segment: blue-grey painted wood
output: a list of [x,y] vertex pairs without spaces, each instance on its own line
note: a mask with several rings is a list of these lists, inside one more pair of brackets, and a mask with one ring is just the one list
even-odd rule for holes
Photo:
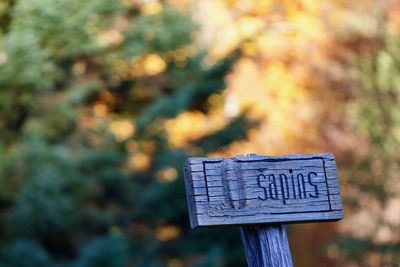
[[268,225],[261,225],[257,226],[253,225],[240,227],[240,234],[244,247],[247,262],[249,267],[291,267],[293,266],[286,232],[284,224],[270,224]]
[[285,226],[278,222],[296,222],[338,220],[344,217],[334,155],[330,153],[323,154],[290,155],[278,157],[264,156],[254,154],[242,155],[231,158],[189,158],[184,165],[185,182],[191,227],[204,226],[241,224],[240,233],[244,248],[247,261],[250,267],[293,267]]
[[343,210],[339,184],[333,153],[318,154],[291,155],[281,156],[242,155],[230,158],[190,158],[184,163],[185,182],[191,227],[222,225],[233,225],[256,224],[285,222],[289,223],[313,221],[335,221],[343,218]]

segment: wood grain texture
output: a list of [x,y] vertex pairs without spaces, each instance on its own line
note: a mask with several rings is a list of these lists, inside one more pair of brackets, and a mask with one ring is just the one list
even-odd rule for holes
[[255,155],[247,156],[238,156],[230,158],[190,158],[184,163],[185,180],[191,227],[219,225],[232,225],[285,222],[298,222],[336,220],[343,218],[343,211],[338,178],[333,154],[329,153],[319,154],[291,155],[275,157]]
[[274,266],[278,267],[292,267],[293,265],[286,233],[285,226],[282,224],[272,224],[264,226],[252,226],[254,225],[240,227],[240,234],[243,244],[247,262],[249,267],[270,267]]

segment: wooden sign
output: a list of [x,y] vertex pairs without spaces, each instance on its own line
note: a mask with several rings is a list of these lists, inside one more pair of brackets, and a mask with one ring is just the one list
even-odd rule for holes
[[292,155],[275,157],[269,156],[240,156],[229,158],[190,158],[184,163],[185,180],[191,227],[221,225],[233,225],[271,223],[304,222],[311,221],[335,221],[343,218],[343,210],[334,155],[330,153],[318,154]]

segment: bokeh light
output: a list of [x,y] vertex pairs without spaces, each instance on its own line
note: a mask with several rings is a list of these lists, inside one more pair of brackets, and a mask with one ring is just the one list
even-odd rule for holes
[[400,261],[400,153],[400,1],[342,0],[313,1],[237,0],[123,0],[119,1],[99,0],[16,1],[4,0],[0,4],[0,213],[0,265],[21,267],[22,254],[34,266],[50,266],[66,264],[73,266],[93,266],[100,262],[107,266],[244,266],[245,260],[238,233],[234,228],[189,230],[182,164],[190,156],[212,157],[256,153],[266,155],[335,152],[346,217],[341,222],[292,225],[287,228],[295,266],[397,266]]

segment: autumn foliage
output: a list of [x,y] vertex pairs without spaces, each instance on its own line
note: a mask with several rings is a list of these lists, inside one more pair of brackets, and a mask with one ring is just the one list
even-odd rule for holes
[[398,266],[400,245],[400,153],[400,2],[363,0],[351,1],[330,0],[324,1],[198,0],[166,1],[116,0],[2,0],[0,8],[0,266],[244,266],[245,259],[237,228],[190,230],[183,182],[182,163],[188,156],[230,156],[249,153],[272,155],[325,152],[335,152],[345,209],[345,219],[337,223],[290,225],[288,231],[295,266]]

